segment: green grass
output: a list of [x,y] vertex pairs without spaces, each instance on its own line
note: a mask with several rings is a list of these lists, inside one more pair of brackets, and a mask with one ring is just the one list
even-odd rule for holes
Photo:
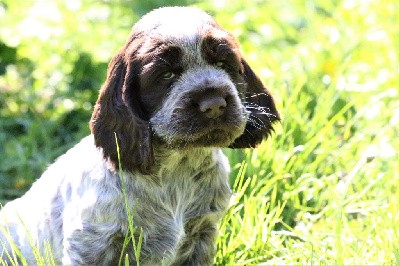
[[[241,151],[225,150],[233,167],[230,183],[237,193],[228,213],[220,225],[216,265],[249,265],[254,264],[277,265],[289,264],[326,265],[400,265],[399,226],[399,29],[399,2],[394,0],[336,1],[258,1],[210,1],[196,4],[212,13],[219,23],[238,38],[245,56],[275,97],[283,119],[275,134],[257,149]],[[1,68],[7,58],[0,62],[0,196],[2,203],[22,193],[43,170],[48,163],[88,132],[87,127],[91,107],[105,70],[104,65],[125,39],[133,22],[146,7],[129,1],[136,8],[130,9],[129,5],[100,3],[93,6],[85,2],[74,12],[60,8],[64,17],[59,26],[69,25],[59,36],[44,41],[21,30],[21,16],[31,16],[13,1],[6,1],[8,8],[0,23],[9,27],[0,28],[0,41],[5,43],[10,51],[15,46],[16,60],[3,74]],[[103,8],[111,12],[107,21],[97,17],[96,23],[85,17],[90,8]],[[53,71],[60,70],[58,82],[54,83]],[[75,29],[81,25],[87,26],[79,33]],[[111,31],[113,39],[103,36]],[[68,106],[69,99],[77,104]],[[64,46],[74,48],[65,52]]]
[[[126,190],[125,176],[122,171],[120,175],[121,180],[123,196],[124,196],[125,208],[128,220],[128,224],[127,233],[124,240],[118,265],[122,265],[122,259],[124,255],[126,249],[129,244],[132,244],[132,249],[134,252],[136,264],[138,266],[140,265],[140,253],[143,239],[142,228],[138,228],[134,225],[133,221],[133,217],[136,207],[137,206],[129,206]],[[114,133],[117,150],[118,157],[119,169],[123,169],[122,166],[120,156],[120,150],[116,133]],[[129,265],[129,258],[127,253],[125,256],[125,265]],[[135,238],[135,231],[140,230],[138,239]],[[139,242],[136,244],[136,240]]]

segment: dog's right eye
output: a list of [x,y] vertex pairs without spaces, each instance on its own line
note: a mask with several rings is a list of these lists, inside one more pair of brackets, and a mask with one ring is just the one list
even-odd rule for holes
[[170,71],[166,72],[161,75],[162,79],[169,80],[175,77],[176,76],[175,73],[174,73]]

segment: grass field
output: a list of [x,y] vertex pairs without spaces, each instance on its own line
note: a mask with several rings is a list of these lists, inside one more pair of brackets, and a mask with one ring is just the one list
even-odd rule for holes
[[[399,180],[399,1],[380,0],[306,1],[222,1],[204,1],[197,5],[211,12],[222,25],[237,37],[248,60],[274,95],[283,118],[274,135],[257,149],[241,151],[226,150],[233,168],[230,182],[236,193],[229,211],[220,226],[220,236],[217,243],[216,265],[334,265],[400,265],[399,226]],[[58,44],[38,40],[15,31],[13,37],[10,29],[18,29],[19,22],[7,16],[18,8],[8,0],[9,9],[1,19],[9,23],[9,30],[0,29],[0,39],[9,46],[19,36],[18,57],[31,59],[36,69],[30,72],[17,63],[15,68],[8,68],[0,77],[0,127],[0,202],[4,202],[28,187],[35,176],[25,177],[27,173],[37,176],[48,163],[88,132],[87,123],[91,108],[85,101],[92,99],[83,92],[65,93],[74,83],[68,83],[68,74],[55,83],[50,73],[63,64],[66,73],[72,73],[73,60],[58,50]],[[84,43],[80,46],[83,52],[92,54],[91,64],[102,68],[103,74],[105,61],[123,42],[130,28],[121,25],[106,53],[101,53],[102,46]],[[71,111],[80,124],[70,128],[58,127]],[[68,29],[61,37],[67,39],[73,36],[72,45],[81,43],[85,32],[72,34],[73,29]],[[58,51],[64,63],[43,58]],[[128,17],[129,12],[121,13],[124,7],[119,8],[112,16]],[[58,100],[54,105],[47,105],[55,99],[47,95],[52,89]],[[23,103],[30,99],[36,103],[28,107]],[[25,70],[33,76],[30,80],[23,76]],[[67,99],[79,102],[71,108]],[[29,43],[49,48],[43,51]],[[74,13],[78,16],[86,10],[82,8]],[[21,92],[27,85],[33,92]],[[42,106],[53,106],[50,112]],[[95,32],[101,32],[101,22]],[[41,58],[35,63],[34,56]],[[56,138],[57,133],[63,137]]]
[[[400,264],[399,235],[399,92],[398,68],[399,60],[398,48],[398,4],[387,1],[345,1],[338,5],[328,4],[329,17],[323,11],[312,13],[313,8],[297,11],[309,14],[300,22],[304,27],[292,34],[294,44],[282,48],[275,43],[260,53],[260,49],[248,43],[247,52],[254,63],[259,65],[269,87],[278,94],[283,121],[275,136],[256,150],[247,152],[241,158],[233,152],[229,153],[233,161],[240,162],[243,157],[247,165],[243,185],[238,185],[239,199],[222,224],[217,264],[228,265],[262,263],[269,264],[346,265],[367,265]],[[265,30],[275,33],[282,29],[276,24]],[[289,17],[295,14],[278,14]]]

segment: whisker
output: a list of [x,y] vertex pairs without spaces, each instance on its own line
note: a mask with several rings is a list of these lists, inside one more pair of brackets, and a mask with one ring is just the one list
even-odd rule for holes
[[256,104],[252,103],[245,103],[245,108],[251,110],[250,113],[254,115],[266,115],[267,117],[276,118],[278,117],[270,112],[270,108],[266,107],[262,107]]
[[260,129],[265,128],[265,124],[261,121],[259,121],[263,123],[261,124],[260,124],[255,120],[251,118],[250,119],[249,117],[248,122],[250,122],[250,124],[254,126],[258,129]]
[[257,106],[246,106],[246,109],[256,110],[261,112],[264,113],[270,113],[269,110],[270,112],[270,108]]
[[250,131],[247,129],[244,130],[252,136],[255,136],[250,132],[252,131]]
[[254,98],[260,96],[269,96],[268,94],[263,92],[259,93],[246,92],[245,95],[246,93],[246,98]]

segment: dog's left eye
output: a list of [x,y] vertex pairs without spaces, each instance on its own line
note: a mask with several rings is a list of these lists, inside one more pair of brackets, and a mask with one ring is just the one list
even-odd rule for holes
[[215,67],[216,66],[220,68],[225,68],[226,67],[226,63],[223,61],[219,61],[215,63]]
[[175,77],[176,76],[175,73],[174,73],[170,71],[168,72],[166,72],[161,75],[162,78],[166,80],[169,80]]

